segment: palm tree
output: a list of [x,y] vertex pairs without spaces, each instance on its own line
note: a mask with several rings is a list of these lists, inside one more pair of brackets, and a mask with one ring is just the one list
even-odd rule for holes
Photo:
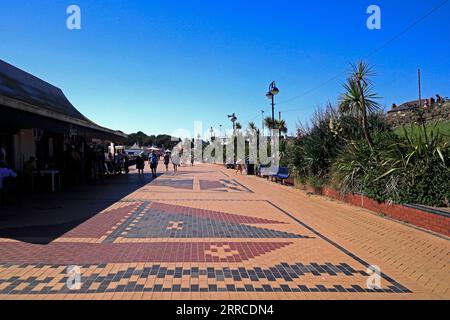
[[280,133],[285,134],[289,131],[288,130],[285,120],[275,120],[275,126],[273,126],[272,118],[271,117],[267,117],[266,119],[265,117],[265,124],[268,128],[273,129],[271,128],[278,129]]
[[271,117],[266,117],[264,120],[265,126],[270,129],[273,129],[273,122]]
[[340,99],[340,110],[344,113],[350,113],[359,117],[361,116],[362,128],[365,138],[371,150],[373,150],[374,145],[368,127],[368,114],[376,111],[380,109],[380,104],[374,100],[379,98],[376,93],[373,93],[370,78],[374,73],[371,67],[361,61],[356,65],[352,65],[352,71],[346,83],[344,84],[345,92]]
[[241,123],[237,122],[236,125],[235,124],[237,130],[241,130],[242,128],[242,127]]
[[286,123],[286,121],[284,120],[278,120],[280,121],[276,121],[276,125],[281,134],[287,134],[288,130]]

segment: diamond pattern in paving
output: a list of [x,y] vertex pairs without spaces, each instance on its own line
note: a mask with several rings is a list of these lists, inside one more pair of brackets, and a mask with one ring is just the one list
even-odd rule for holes
[[[287,193],[277,198],[267,193],[271,188],[277,193],[279,187],[265,181],[230,177],[230,173],[217,166],[204,166],[182,168],[179,174],[164,175],[130,194],[48,244],[41,245],[19,241],[9,238],[0,239],[0,298],[16,297],[30,299],[37,297],[96,299],[234,299],[300,299],[307,298],[330,299],[387,299],[437,298],[442,297],[426,290],[397,269],[370,254],[370,250],[361,249],[357,244],[345,243],[333,233],[320,228],[321,224],[307,215],[286,209],[283,203],[291,198]],[[81,285],[71,289],[66,285],[70,279],[68,266],[79,266],[81,273]],[[368,280],[373,276],[370,265],[380,265],[381,288],[368,287]],[[335,212],[319,212],[321,219],[334,219]],[[356,224],[348,224],[344,219],[342,223],[346,228],[361,228]]]

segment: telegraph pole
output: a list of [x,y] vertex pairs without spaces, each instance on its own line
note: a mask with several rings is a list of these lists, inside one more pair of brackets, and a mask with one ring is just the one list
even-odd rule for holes
[[422,106],[422,100],[421,83],[421,71],[419,67],[418,72],[418,82],[419,98],[419,110]]

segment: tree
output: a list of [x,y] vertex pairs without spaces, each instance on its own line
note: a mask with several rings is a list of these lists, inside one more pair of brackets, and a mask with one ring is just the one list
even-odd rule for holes
[[273,122],[271,117],[266,117],[264,120],[265,126],[270,129],[273,129]]
[[288,131],[287,125],[285,120],[275,120],[275,127],[273,126],[273,122],[271,117],[267,117],[264,121],[266,126],[271,129],[274,128],[274,129],[278,129],[282,134],[286,134]]
[[237,122],[236,125],[235,124],[237,130],[241,130],[242,128],[242,127],[241,123]]
[[275,122],[277,123],[276,125],[281,134],[287,134],[288,130],[286,123],[286,121],[284,120],[280,120]]
[[373,150],[374,145],[369,131],[368,118],[368,114],[372,113],[380,109],[380,104],[374,100],[378,98],[377,94],[372,92],[372,87],[370,77],[374,75],[372,68],[362,61],[356,65],[352,65],[352,70],[349,77],[344,85],[345,91],[340,98],[340,110],[344,113],[350,113],[361,118],[362,129],[366,140],[371,150]]

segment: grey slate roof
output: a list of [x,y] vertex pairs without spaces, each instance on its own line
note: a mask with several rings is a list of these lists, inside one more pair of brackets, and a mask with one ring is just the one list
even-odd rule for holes
[[0,96],[4,96],[30,104],[40,109],[49,111],[62,116],[81,121],[80,124],[91,128],[123,137],[126,136],[124,133],[99,126],[95,123],[87,118],[72,105],[65,95],[62,90],[24,71],[7,63],[0,59]]
[[0,94],[29,103],[36,106],[61,114],[85,121],[89,121],[86,117],[81,114],[69,101],[64,94],[62,90],[44,81],[9,64],[1,60],[0,61]]

